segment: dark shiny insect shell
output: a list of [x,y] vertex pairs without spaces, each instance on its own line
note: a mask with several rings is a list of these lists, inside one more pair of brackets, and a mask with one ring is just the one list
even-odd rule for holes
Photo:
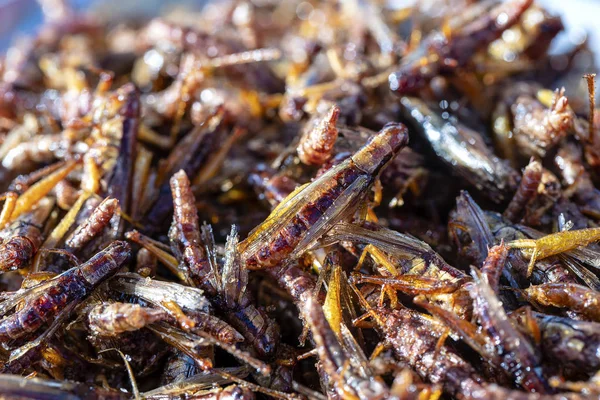
[[243,261],[248,268],[253,269],[273,267],[290,255],[295,256],[305,250],[304,246],[308,245],[330,229],[332,225],[341,218],[349,218],[358,205],[358,201],[363,198],[371,184],[384,166],[408,143],[408,130],[401,124],[389,124],[384,128],[350,158],[311,183],[297,190],[275,209],[264,223],[258,226],[239,246]]
[[[532,316],[539,330],[541,350],[545,357],[567,367],[582,371],[593,372],[600,368],[600,355],[597,350],[600,345],[600,323],[575,320],[570,318],[531,312]],[[525,314],[519,313],[513,316],[519,321],[524,323]]]
[[30,297],[26,301],[26,306],[13,314],[0,320],[0,339],[5,340],[16,339],[35,332],[45,323],[52,321],[66,306],[73,302],[77,302],[88,296],[94,288],[111,275],[115,273],[130,256],[130,246],[126,242],[116,241],[98,253],[83,265],[72,269],[56,277],[51,284],[40,293],[36,293],[34,288]]
[[123,131],[120,145],[120,149],[116,164],[108,183],[108,191],[110,196],[116,198],[124,212],[129,213],[130,208],[132,181],[134,164],[136,156],[137,140],[137,136],[139,127],[140,105],[140,94],[136,87],[131,83],[124,87],[125,95],[125,101],[121,113],[123,120]]

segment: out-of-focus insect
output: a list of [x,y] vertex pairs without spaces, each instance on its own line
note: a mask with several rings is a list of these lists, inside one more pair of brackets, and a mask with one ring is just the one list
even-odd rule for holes
[[44,398],[50,400],[74,400],[84,398],[92,400],[124,400],[129,398],[128,394],[118,390],[99,387],[77,382],[67,381],[58,382],[54,380],[43,379],[34,377],[24,377],[16,375],[6,375],[2,374],[0,378],[3,394],[7,398]]
[[402,124],[389,124],[384,128],[350,158],[332,169],[311,183],[299,188],[275,209],[263,224],[259,225],[239,246],[242,259],[246,267],[252,269],[273,267],[285,259],[293,260],[302,254],[306,249],[334,226],[337,222],[351,218],[379,173],[386,165],[408,142],[408,131]]
[[512,313],[510,317],[519,321],[521,327],[541,346],[541,350],[544,356],[558,363],[563,366],[582,371],[591,372],[597,371],[600,366],[600,354],[596,351],[600,345],[600,323],[576,320],[569,318],[532,312],[530,308],[522,308]]
[[486,7],[492,4],[492,8],[488,10],[479,4],[473,4],[471,9],[463,10],[458,17],[451,20],[446,28],[447,32],[434,31],[424,38],[419,46],[404,58],[397,71],[389,76],[389,84],[391,90],[401,95],[415,92],[424,87],[431,79],[440,74],[447,74],[461,67],[465,67],[470,61],[473,54],[489,45],[493,41],[502,35],[504,31],[514,25],[525,11],[531,6],[533,0],[513,0],[497,4],[487,2]]
[[600,219],[600,191],[595,187],[589,172],[585,169],[580,148],[574,143],[564,143],[560,148],[554,158],[554,162],[561,172],[563,181],[568,185],[567,191],[573,192],[573,201],[581,207],[581,212],[586,215],[596,219]]
[[568,105],[568,101],[564,94],[564,88],[555,92],[550,108],[546,108],[536,99],[530,96],[519,96],[511,107],[513,118],[513,131],[516,144],[519,150],[527,156],[534,155],[542,157],[567,135],[569,129],[572,128],[574,115]]
[[108,182],[108,192],[110,196],[115,198],[125,213],[129,213],[130,209],[132,181],[136,156],[137,142],[137,136],[139,127],[140,105],[139,92],[135,86],[132,84],[123,89],[125,100],[121,111],[122,119],[122,133],[118,156],[110,178]]
[[539,161],[532,160],[526,167],[523,172],[520,184],[511,201],[504,211],[503,215],[512,222],[518,222],[527,204],[538,192],[538,187],[542,179],[542,167]]

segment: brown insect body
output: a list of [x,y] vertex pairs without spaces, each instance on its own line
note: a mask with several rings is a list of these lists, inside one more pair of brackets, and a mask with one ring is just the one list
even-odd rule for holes
[[110,275],[115,273],[128,258],[130,254],[130,246],[124,242],[116,241],[94,256],[84,264],[79,267],[74,268],[58,276],[46,287],[42,293],[36,293],[36,288],[32,289],[31,298],[26,300],[26,306],[13,314],[0,320],[0,339],[5,340],[17,339],[35,332],[45,323],[51,321],[69,304],[80,301],[91,293],[91,291]]
[[295,192],[276,208],[266,221],[252,232],[246,240],[240,243],[240,251],[246,267],[252,269],[266,268],[275,266],[291,254],[303,250],[301,244],[308,244],[319,237],[312,237],[314,233],[326,232],[331,224],[341,217],[350,218],[348,210],[352,208],[354,202],[365,195],[366,191],[384,166],[408,143],[408,131],[402,124],[390,124],[384,128],[350,158],[308,185],[303,187]]
[[41,245],[43,240],[42,232],[43,230],[43,224],[48,217],[52,209],[54,202],[49,199],[43,199],[38,204],[35,209],[28,213],[22,215],[9,226],[0,232],[0,236],[3,240],[0,246],[0,272],[4,272],[23,268],[27,266]]

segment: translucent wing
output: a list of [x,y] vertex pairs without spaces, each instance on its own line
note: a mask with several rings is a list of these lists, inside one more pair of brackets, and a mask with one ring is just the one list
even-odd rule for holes
[[310,245],[317,241],[320,237],[327,233],[334,225],[354,213],[361,202],[357,200],[364,195],[371,179],[367,176],[359,176],[352,184],[346,188],[326,211],[306,233],[290,256],[291,261],[298,257],[308,249]]
[[300,187],[289,195],[269,216],[262,224],[255,228],[245,240],[239,244],[238,248],[243,259],[247,258],[251,255],[258,251],[261,246],[291,221],[291,220],[306,203],[314,201],[322,194],[322,190],[333,177],[342,169],[347,167],[350,161],[348,160],[333,168],[311,183]]
[[240,263],[239,254],[237,250],[238,240],[238,232],[236,227],[232,225],[232,229],[227,239],[225,259],[222,274],[223,290],[226,303],[229,307],[234,308],[238,302],[244,295],[248,281],[248,270],[242,267]]
[[19,303],[27,300],[41,293],[54,284],[58,278],[73,271],[77,266],[66,271],[61,274],[30,288],[18,290],[11,295],[7,297],[5,301],[0,302],[0,316],[4,315],[12,309]]

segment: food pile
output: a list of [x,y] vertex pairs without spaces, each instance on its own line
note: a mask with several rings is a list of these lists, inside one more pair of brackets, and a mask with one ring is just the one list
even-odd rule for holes
[[229,0],[210,3],[200,11],[177,8],[156,19],[121,20],[77,13],[60,0],[40,0],[46,20],[35,36],[18,40],[0,60],[0,398],[293,399],[599,399],[600,391],[600,205],[600,110],[596,110],[592,54],[584,39],[558,49],[550,46],[564,29],[561,19],[530,0],[432,0],[399,7],[384,1]]

